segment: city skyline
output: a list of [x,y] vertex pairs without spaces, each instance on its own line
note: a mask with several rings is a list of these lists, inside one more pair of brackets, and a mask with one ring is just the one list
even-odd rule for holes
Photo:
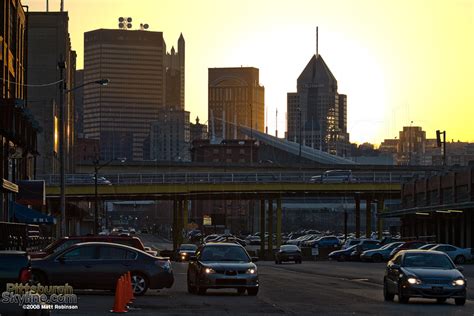
[[[186,80],[189,84],[186,89],[186,110],[191,111],[191,118],[200,117],[204,124],[207,120],[207,69],[215,67],[237,67],[241,65],[260,68],[260,83],[265,86],[268,129],[272,135],[275,129],[275,110],[278,109],[279,136],[283,135],[286,107],[286,92],[295,90],[295,80],[309,58],[315,51],[315,27],[319,26],[319,51],[338,80],[340,90],[347,94],[348,128],[352,142],[366,142],[379,143],[386,138],[393,138],[402,127],[411,124],[422,126],[427,132],[427,137],[432,138],[436,129],[446,130],[448,139],[474,141],[474,132],[470,128],[470,118],[474,113],[471,75],[474,71],[474,61],[468,57],[474,53],[474,44],[469,40],[473,35],[473,4],[469,1],[410,1],[380,3],[373,1],[339,1],[330,4],[323,1],[297,1],[290,4],[273,4],[267,1],[229,1],[224,4],[216,1],[203,1],[196,3],[185,1],[142,1],[140,6],[130,6],[129,2],[116,0],[88,1],[65,0],[65,10],[69,11],[72,46],[78,53],[78,70],[83,66],[83,33],[98,28],[118,29],[117,17],[133,16],[133,29],[138,29],[140,23],[149,23],[149,30],[164,32],[166,42],[172,43],[181,31],[187,40]],[[45,10],[45,1],[24,0],[30,11]],[[50,1],[50,11],[58,11],[59,1]],[[453,109],[460,115],[450,118],[446,108]]]

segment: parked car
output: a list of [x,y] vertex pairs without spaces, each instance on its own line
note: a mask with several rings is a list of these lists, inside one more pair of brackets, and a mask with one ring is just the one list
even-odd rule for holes
[[411,297],[431,298],[436,299],[439,303],[443,303],[449,298],[454,298],[456,305],[464,305],[466,300],[466,280],[461,271],[461,267],[456,267],[448,255],[442,252],[428,250],[405,250],[398,253],[392,260],[388,262],[383,281],[384,285],[383,290],[385,301],[393,301],[395,295],[397,295],[400,303],[407,303]]
[[249,245],[260,245],[261,242],[260,237],[256,236],[249,236],[245,239]]
[[302,263],[302,257],[301,250],[298,246],[294,245],[282,245],[279,250],[275,254],[275,262],[276,264],[280,264],[283,262],[293,261],[296,263]]
[[155,256],[157,255],[157,251],[150,249],[151,248],[146,249],[141,241],[138,237],[106,235],[99,235],[97,236],[80,236],[64,237],[60,238],[49,245],[43,250],[35,252],[30,252],[29,254],[32,259],[37,258],[42,258],[51,254],[59,252],[73,245],[78,243],[89,242],[105,242],[121,244],[133,247],[140,250],[147,252]]
[[308,235],[304,235],[295,239],[289,240],[288,239],[287,244],[295,245],[300,246],[304,241],[311,240],[311,239],[319,237],[319,235],[314,234],[310,234]]
[[472,259],[471,248],[460,248],[452,245],[446,244],[439,244],[429,249],[435,251],[440,251],[445,253],[457,264],[462,264],[466,262],[466,260],[470,260]]
[[416,249],[423,250],[429,250],[438,244],[428,243],[430,244],[426,244]]
[[427,243],[423,241],[407,241],[409,242],[405,242],[392,250],[392,251],[390,254],[389,259],[393,258],[399,251],[404,250],[417,249],[421,247]]
[[360,243],[361,239],[347,239],[345,243],[342,245],[341,249],[346,249],[354,245],[356,245]]
[[359,258],[363,261],[367,261],[378,262],[387,261],[389,258],[391,251],[395,248],[404,243],[402,242],[392,242],[394,243],[387,244],[381,247],[381,248],[363,251]]
[[304,246],[313,247],[317,246],[320,248],[331,248],[338,247],[340,244],[340,240],[335,236],[324,236],[316,239],[311,240],[304,242],[303,243]]
[[259,287],[257,268],[254,262],[258,259],[250,257],[245,249],[241,245],[233,243],[208,243],[200,246],[196,252],[196,256],[190,258],[187,274],[187,287],[189,293],[205,294],[207,289],[236,288],[239,294],[244,294],[246,290],[249,295],[257,295]]
[[60,252],[53,253],[45,258],[32,260],[32,270],[33,278],[43,284],[59,285],[67,283],[77,289],[91,289],[114,290],[118,277],[131,270],[132,284],[135,295],[144,295],[148,288],[153,289],[170,288],[174,282],[174,278],[169,259],[156,257],[136,248],[118,244],[103,242],[89,242],[76,244]]
[[362,243],[358,244],[350,254],[350,260],[355,261],[361,260],[360,255],[365,251],[373,249],[376,249],[380,247],[381,246],[377,244],[379,243],[366,243],[360,242]]
[[181,244],[181,245],[178,250],[177,257],[177,261],[189,261],[189,257],[192,256],[194,256],[197,248],[198,247],[194,244]]
[[343,261],[347,261],[350,260],[351,253],[356,249],[357,245],[353,245],[348,248],[334,251],[330,253],[329,252],[328,258],[331,260]]

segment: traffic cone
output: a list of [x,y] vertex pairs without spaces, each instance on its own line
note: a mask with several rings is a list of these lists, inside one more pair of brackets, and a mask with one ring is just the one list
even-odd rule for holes
[[120,277],[117,281],[116,285],[116,289],[114,302],[114,306],[112,310],[110,310],[110,312],[115,313],[124,313],[128,312],[127,308],[126,307],[126,303],[124,289],[124,281],[123,277]]
[[130,301],[131,303],[134,299],[135,301],[134,293],[133,289],[132,284],[131,274],[129,270],[127,273],[127,276],[129,284],[128,289],[129,287],[130,295]]

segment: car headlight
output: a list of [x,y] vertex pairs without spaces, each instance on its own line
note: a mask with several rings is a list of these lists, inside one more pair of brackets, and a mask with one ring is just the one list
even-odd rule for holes
[[465,280],[463,279],[455,279],[457,280],[453,280],[452,285],[455,286],[464,286],[465,284]]
[[257,269],[255,268],[251,268],[247,269],[246,273],[249,274],[255,274],[257,273]]
[[407,280],[408,283],[412,285],[417,284],[421,284],[421,281],[418,279],[414,277],[409,277]]
[[208,267],[204,269],[204,272],[207,274],[212,274],[216,273],[214,269]]

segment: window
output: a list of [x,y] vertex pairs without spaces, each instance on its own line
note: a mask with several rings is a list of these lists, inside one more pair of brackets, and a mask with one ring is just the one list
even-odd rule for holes
[[103,260],[131,260],[136,259],[137,255],[136,253],[129,250],[116,247],[103,246],[101,247],[100,248],[100,253],[99,258]]
[[83,247],[78,247],[66,253],[61,257],[68,261],[92,260],[95,259],[95,246],[87,246]]

